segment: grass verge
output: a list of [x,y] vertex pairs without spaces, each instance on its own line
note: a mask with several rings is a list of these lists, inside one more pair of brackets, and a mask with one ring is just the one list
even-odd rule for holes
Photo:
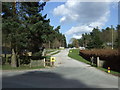
[[23,65],[19,67],[14,67],[16,68],[12,67],[10,66],[12,65],[7,64],[6,65],[2,65],[2,69],[0,70],[22,70],[35,69],[40,69],[45,67],[42,66],[30,67],[28,65],[24,66]]
[[[91,66],[91,63],[83,58],[79,55],[79,49],[71,49],[70,51],[69,49],[69,53],[68,56],[79,61],[83,62],[87,64],[90,64]],[[118,72],[111,70],[110,74],[112,74],[120,77],[120,72]],[[107,73],[108,70],[104,68],[100,67],[95,67],[98,69],[103,71]],[[96,65],[93,65],[94,68]]]
[[86,60],[79,55],[79,49],[71,49],[69,52],[68,56],[72,58],[85,63],[90,64],[90,62]]
[[58,50],[61,50],[59,49],[46,49],[46,54],[48,54],[52,52],[54,52]]
[[57,52],[50,54],[53,55],[57,54],[61,51],[57,51]]
[[46,50],[46,54],[48,54],[52,52],[57,51],[53,49],[54,50]]
[[[110,70],[110,74],[117,76],[119,76],[120,78],[120,72],[115,72],[117,71]],[[103,71],[107,73],[109,71],[105,68],[99,67],[95,67],[98,69]]]

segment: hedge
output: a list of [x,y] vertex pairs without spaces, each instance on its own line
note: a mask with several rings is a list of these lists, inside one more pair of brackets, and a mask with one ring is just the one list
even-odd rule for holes
[[112,70],[119,71],[120,73],[120,61],[119,57],[120,59],[120,54],[118,50],[106,49],[94,49],[90,50],[80,50],[79,55],[86,59],[87,60],[91,61],[90,60],[90,59],[93,55],[94,58],[99,57],[101,61],[102,60],[106,62],[105,63],[103,67],[105,68],[110,67],[111,67]]

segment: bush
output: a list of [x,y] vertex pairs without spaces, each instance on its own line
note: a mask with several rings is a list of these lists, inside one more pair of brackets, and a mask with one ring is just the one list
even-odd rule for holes
[[33,53],[32,57],[33,56],[42,56],[42,51],[38,51],[40,52]]
[[19,57],[20,61],[20,64],[29,64],[30,62],[30,56],[21,56]]
[[10,65],[11,63],[11,56],[7,57],[7,61]]

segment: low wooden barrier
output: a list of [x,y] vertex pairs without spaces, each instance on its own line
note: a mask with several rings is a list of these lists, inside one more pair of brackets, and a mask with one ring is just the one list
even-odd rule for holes
[[30,65],[29,63],[30,67],[42,66],[46,67],[47,66],[54,66],[55,61],[55,57],[52,57],[48,59],[43,58],[45,59],[39,60],[34,60],[30,59]]
[[30,67],[34,67],[39,66],[37,67],[41,66],[44,66],[44,59],[40,60],[34,60],[30,59],[30,64],[29,65]]

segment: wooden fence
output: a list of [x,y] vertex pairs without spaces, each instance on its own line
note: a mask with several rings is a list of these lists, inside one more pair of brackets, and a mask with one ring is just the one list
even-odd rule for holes
[[30,65],[29,63],[30,67],[34,67],[39,66],[37,67],[42,66],[44,67],[49,66],[54,66],[54,62],[53,62],[49,59],[45,59],[45,58],[41,60],[32,60],[31,58],[30,63]]

